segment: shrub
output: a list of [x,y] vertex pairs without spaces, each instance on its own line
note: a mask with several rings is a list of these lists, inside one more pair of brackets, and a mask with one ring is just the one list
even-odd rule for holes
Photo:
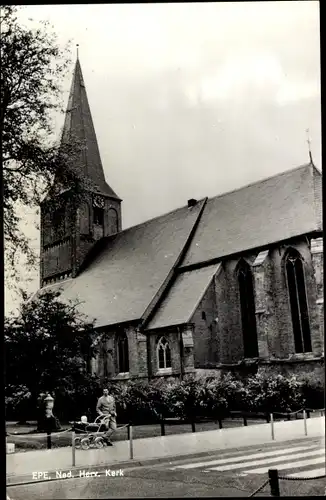
[[[73,420],[79,420],[82,415],[86,415],[89,421],[95,421],[97,399],[101,396],[103,386],[108,387],[110,393],[115,397],[119,422],[124,423],[130,422],[143,424],[157,422],[162,417],[176,417],[189,420],[197,417],[224,418],[231,411],[268,412],[284,412],[295,411],[305,406],[311,408],[324,408],[324,389],[321,383],[311,381],[307,379],[300,381],[295,376],[288,378],[281,375],[270,375],[259,373],[241,381],[231,374],[225,374],[221,377],[199,378],[188,376],[183,380],[159,378],[148,383],[143,381],[113,382],[108,380],[100,381],[97,377],[81,374],[77,384],[67,376],[56,389],[53,395],[55,397],[54,414],[62,422]],[[36,410],[36,404],[32,402],[30,394],[25,386],[7,386],[6,391],[6,417],[19,419],[32,418],[31,403]]]
[[226,415],[228,407],[228,401],[226,395],[225,395],[223,386],[221,385],[221,381],[215,378],[207,379],[201,388],[199,396],[200,403],[199,404],[200,408],[198,416],[208,417],[213,418],[222,418]]
[[222,376],[220,380],[218,393],[220,398],[224,398],[226,401],[226,406],[227,410],[232,411],[243,411],[248,410],[250,395],[247,388],[241,379],[237,379],[233,374],[227,373]]
[[172,383],[167,387],[167,392],[166,397],[174,416],[183,419],[191,420],[202,413],[202,396],[205,389],[206,380],[203,378],[197,378],[190,376],[183,380]]
[[55,398],[53,414],[63,421],[79,420],[82,415],[86,415],[90,422],[94,417],[95,419],[97,398],[102,393],[102,383],[98,378],[84,372],[82,372],[77,380],[75,375],[73,378],[68,376],[63,380],[62,380],[53,393],[53,397]]
[[159,379],[154,380],[148,384],[148,391],[147,395],[148,399],[148,403],[153,416],[156,420],[160,420],[162,416],[166,418],[175,416],[174,415],[173,407],[171,405],[171,399],[170,397],[176,383],[174,379],[157,378]]
[[248,392],[248,398],[247,402],[249,411],[258,412],[291,412],[301,409],[304,405],[305,401],[302,392],[302,383],[298,381],[295,376],[288,378],[282,375],[268,375],[257,373],[256,375],[247,379],[245,386]]
[[151,402],[151,394],[150,396],[151,387],[149,383],[136,381],[136,382],[131,381],[120,386],[119,392],[116,396],[116,404],[119,421],[124,422],[132,421],[134,423],[150,423],[157,420],[157,416],[153,410],[153,406]]
[[305,407],[311,409],[321,409],[325,408],[325,388],[321,381],[311,381],[311,379],[307,377],[302,377],[302,394],[305,401]]

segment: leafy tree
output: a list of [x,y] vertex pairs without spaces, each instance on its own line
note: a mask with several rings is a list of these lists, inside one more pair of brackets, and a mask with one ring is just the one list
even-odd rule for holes
[[24,388],[24,395],[28,390],[30,398],[30,407],[36,408],[37,395],[41,392],[52,392],[59,401],[63,400],[65,394],[81,391],[81,397],[85,397],[84,388],[89,387],[93,389],[91,377],[85,368],[95,354],[97,349],[93,333],[93,323],[86,320],[77,310],[78,303],[65,304],[60,299],[60,292],[52,292],[48,291],[33,300],[25,301],[20,307],[20,313],[17,317],[12,316],[5,319],[4,331],[6,366],[6,385],[9,391],[6,395],[9,400],[15,387],[19,389]]
[[73,161],[80,152],[82,146],[76,139],[69,144],[60,145],[53,139],[53,119],[56,113],[63,110],[60,100],[62,79],[68,67],[68,46],[62,50],[58,46],[56,37],[46,22],[41,22],[39,28],[33,29],[21,25],[17,17],[18,7],[10,5],[1,6],[0,17],[1,36],[0,41],[1,63],[0,98],[0,120],[1,170],[3,174],[3,215],[6,257],[6,271],[11,279],[17,277],[17,260],[22,253],[27,259],[27,264],[36,265],[36,256],[27,237],[20,228],[21,215],[27,207],[37,207],[44,195],[54,183],[54,175],[56,180],[55,185],[63,185],[77,188],[78,180],[72,170],[67,168],[68,163]]

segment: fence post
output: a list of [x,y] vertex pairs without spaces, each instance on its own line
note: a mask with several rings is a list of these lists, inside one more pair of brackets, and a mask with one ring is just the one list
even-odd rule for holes
[[307,418],[310,418],[310,411],[308,410],[307,409],[306,414]]
[[51,439],[51,430],[47,430],[47,449],[51,449],[52,444]]
[[165,436],[165,422],[163,417],[162,416],[160,424],[161,426],[161,436]]
[[191,422],[191,428],[193,433],[197,432],[196,431],[195,425],[195,421],[193,419]]
[[247,420],[246,416],[243,416],[243,420],[244,426],[247,426]]
[[220,418],[218,419],[219,429],[222,429],[223,427],[222,419]]
[[307,435],[307,425],[306,414],[306,410],[303,410],[303,414],[304,426],[304,431],[306,437]]
[[270,414],[271,431],[272,440],[275,440],[274,425],[274,423],[273,414]]
[[287,415],[287,420],[290,421],[291,419],[291,415],[289,412]]
[[130,455],[130,459],[133,459],[133,439],[132,426],[133,425],[129,424],[129,439]]
[[269,469],[268,471],[269,481],[271,492],[271,496],[278,497],[280,497],[279,482],[278,474],[278,470],[276,469]]
[[130,440],[130,424],[128,424],[127,427],[127,440]]
[[74,467],[76,463],[75,454],[76,449],[75,448],[75,432],[73,428],[72,435],[72,466]]
[[270,416],[267,412],[266,414],[266,422],[269,423],[270,423]]

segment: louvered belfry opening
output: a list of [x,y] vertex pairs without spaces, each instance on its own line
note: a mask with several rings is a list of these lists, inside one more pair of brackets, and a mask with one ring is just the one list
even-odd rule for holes
[[250,266],[243,258],[239,263],[237,271],[238,279],[240,300],[241,318],[243,339],[244,355],[245,358],[251,358],[258,357],[259,353],[258,348],[257,329],[255,311],[255,303],[253,281],[253,277]]
[[290,306],[294,338],[295,352],[298,353],[311,352],[312,348],[310,327],[308,307],[305,283],[304,271],[302,258],[298,252],[292,249],[291,248],[286,257],[286,273]]

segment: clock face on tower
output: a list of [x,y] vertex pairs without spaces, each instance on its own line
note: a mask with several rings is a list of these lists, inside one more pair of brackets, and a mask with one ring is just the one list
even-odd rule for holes
[[104,198],[100,196],[96,195],[93,198],[93,206],[97,208],[101,208],[103,209],[105,205]]

